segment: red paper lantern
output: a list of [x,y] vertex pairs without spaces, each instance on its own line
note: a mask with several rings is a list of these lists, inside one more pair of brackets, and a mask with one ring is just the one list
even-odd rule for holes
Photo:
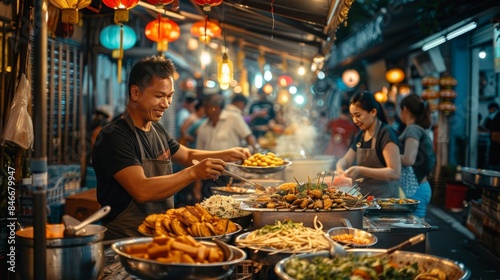
[[156,6],[155,7],[160,9],[165,8],[163,7],[173,2],[173,0],[148,0],[146,1],[152,4]]
[[152,41],[157,42],[158,51],[166,51],[168,48],[168,43],[179,39],[180,35],[180,29],[179,25],[175,22],[166,18],[159,18],[148,23],[145,28],[145,34],[148,39]]
[[114,9],[115,11],[114,15],[114,19],[115,23],[117,23],[128,22],[129,18],[129,14],[128,11],[136,6],[139,2],[139,0],[102,0],[102,4],[103,3],[107,6]]
[[208,12],[210,11],[212,6],[216,6],[220,5],[223,1],[224,0],[194,0],[195,3],[201,6],[203,6],[203,10],[206,12]]
[[221,35],[222,31],[219,25],[213,21],[203,20],[204,21],[199,21],[194,23],[191,28],[190,30],[192,35],[195,36],[199,37],[200,42],[203,42],[208,43],[212,37],[216,37]]

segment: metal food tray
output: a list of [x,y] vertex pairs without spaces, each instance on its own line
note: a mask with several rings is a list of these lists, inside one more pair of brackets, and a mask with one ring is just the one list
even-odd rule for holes
[[[373,205],[368,208],[366,212],[371,214],[376,213],[410,213],[414,212],[417,208],[420,202],[420,201],[411,199],[413,200],[410,201],[416,201],[414,202],[410,202],[399,204],[401,203],[377,203],[377,201],[388,201],[392,198],[377,198],[379,199],[375,199],[372,203]],[[410,199],[404,199],[407,201]]]
[[309,209],[305,210],[301,209],[279,208],[259,208],[251,207],[244,202],[240,202],[240,210],[251,211],[253,214],[253,228],[260,228],[266,225],[273,225],[277,221],[291,220],[293,222],[302,222],[305,226],[314,227],[314,222],[315,216],[325,230],[336,227],[346,219],[352,225],[344,225],[362,229],[363,225],[363,215],[368,206],[346,209],[321,210]]
[[239,164],[231,163],[230,164],[237,167],[244,172],[248,173],[261,174],[270,174],[282,171],[288,166],[292,164],[291,160],[290,162],[285,160],[283,165],[277,166],[268,167],[248,166],[244,166]]

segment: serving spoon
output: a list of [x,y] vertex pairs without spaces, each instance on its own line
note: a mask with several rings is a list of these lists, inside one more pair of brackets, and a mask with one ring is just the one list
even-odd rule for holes
[[74,225],[74,217],[72,220],[72,216],[67,215],[62,216],[65,227],[64,232],[64,237],[71,237],[79,235],[77,233],[87,225],[100,219],[107,215],[110,211],[111,210],[110,206],[105,206],[100,209],[80,223],[76,225]]
[[[251,185],[257,189],[257,190],[265,192],[266,190],[266,188],[262,185],[258,183],[253,182],[239,175],[226,170],[225,170],[220,174],[230,176],[237,179],[241,180]],[[195,159],[191,161],[193,164],[197,164],[201,162]]]
[[342,257],[347,255],[347,252],[342,245],[341,245],[335,241],[326,233],[324,235],[325,239],[326,238],[330,245],[329,250],[329,254],[330,258],[333,258],[337,256]]
[[421,233],[406,240],[388,249],[384,252],[380,253],[375,256],[380,257],[384,257],[389,255],[393,253],[398,250],[404,249],[417,244],[425,240],[425,234]]

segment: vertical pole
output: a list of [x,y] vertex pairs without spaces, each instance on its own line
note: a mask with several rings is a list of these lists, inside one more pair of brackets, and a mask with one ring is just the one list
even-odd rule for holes
[[43,280],[46,279],[46,237],[45,233],[46,219],[46,197],[47,175],[47,147],[46,143],[47,123],[47,20],[47,14],[48,5],[46,0],[35,1],[34,32],[34,78],[34,115],[33,119],[34,131],[34,156],[32,162],[33,183],[34,189],[33,193],[34,221],[33,225],[34,233],[34,278]]

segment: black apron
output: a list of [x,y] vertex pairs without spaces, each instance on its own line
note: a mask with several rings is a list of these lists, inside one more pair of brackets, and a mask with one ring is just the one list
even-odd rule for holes
[[[363,182],[358,184],[361,189],[361,193],[365,194],[369,192],[369,194],[379,198],[399,198],[399,180],[382,180],[370,178],[365,178]],[[362,166],[373,168],[382,168],[386,167],[379,159],[376,150],[376,142],[379,130],[380,130],[381,122],[378,120],[376,129],[371,141],[372,141],[370,148],[362,148],[362,145],[358,145],[356,153],[356,159],[357,165]],[[364,131],[361,137],[361,141],[363,141],[365,132]]]
[[[124,238],[132,236],[141,236],[137,229],[147,215],[152,214],[165,213],[167,209],[174,208],[174,200],[173,196],[167,199],[156,202],[151,202],[140,204],[132,198],[132,199],[126,209],[122,212],[112,221],[104,225],[107,229],[105,239],[107,240]],[[151,177],[172,174],[172,164],[171,159],[162,160],[146,158],[143,146],[132,120],[127,111],[126,110],[123,116],[133,131],[139,144],[141,156],[141,165],[143,168],[146,177]],[[162,152],[165,153],[167,152],[164,145],[153,124],[152,124],[151,128],[161,144]]]

